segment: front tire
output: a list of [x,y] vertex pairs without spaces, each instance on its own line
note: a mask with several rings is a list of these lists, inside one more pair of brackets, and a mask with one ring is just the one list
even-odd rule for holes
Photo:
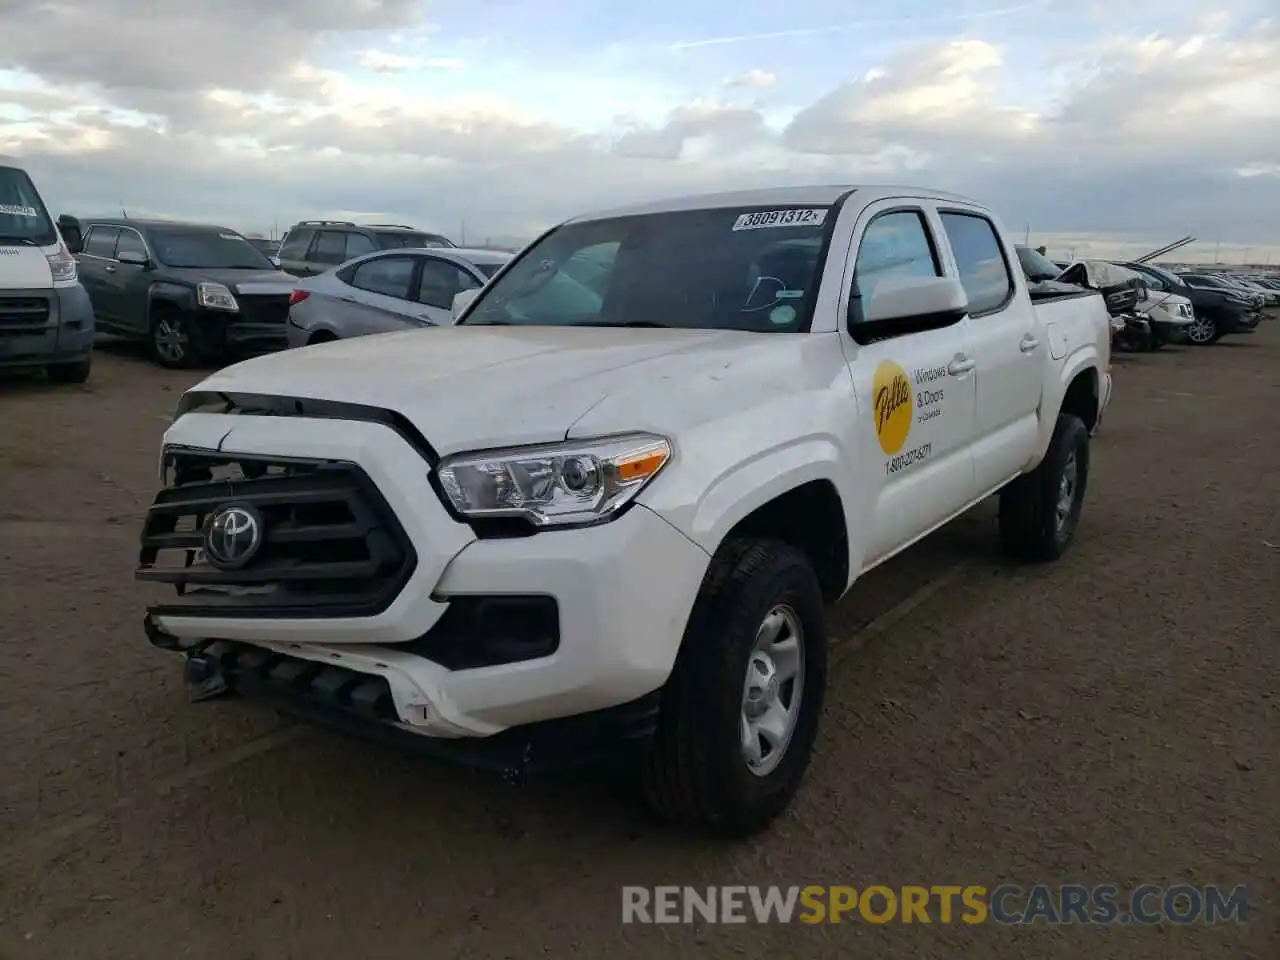
[[789,804],[803,781],[811,756],[826,686],[827,652],[821,588],[810,563],[799,550],[775,540],[746,540],[727,543],[712,561],[690,618],[677,662],[666,689],[655,744],[645,771],[645,793],[653,810],[664,818],[729,838],[744,838],[764,830]]
[[1006,486],[1000,495],[999,526],[1002,545],[1013,558],[1025,562],[1047,562],[1057,560],[1066,550],[1074,536],[1087,487],[1090,461],[1090,447],[1087,427],[1079,417],[1065,413],[1058,416],[1049,448],[1042,462],[1035,470],[1016,479]]
[[149,346],[152,358],[160,365],[169,369],[187,369],[197,366],[201,361],[201,356],[191,323],[182,311],[168,307],[154,310],[150,325]]
[[1187,329],[1187,337],[1189,342],[1194,345],[1209,345],[1217,342],[1222,335],[1218,330],[1216,322],[1211,318],[1197,313],[1193,322]]
[[66,384],[83,384],[88,380],[91,370],[91,356],[78,361],[50,364],[46,368],[46,374],[51,382]]

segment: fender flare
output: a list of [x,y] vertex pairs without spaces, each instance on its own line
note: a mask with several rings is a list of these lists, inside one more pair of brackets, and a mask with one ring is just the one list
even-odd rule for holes
[[168,281],[161,281],[152,285],[148,293],[148,323],[153,311],[158,303],[170,304],[185,312],[193,312],[195,308],[195,292],[192,288]]
[[[1057,419],[1069,388],[1079,374],[1089,369],[1094,370],[1098,377],[1097,390],[1101,392],[1103,371],[1100,354],[1096,344],[1090,343],[1082,346],[1065,358],[1060,374],[1055,384],[1052,396],[1046,396],[1042,404],[1035,458],[1026,466],[1025,471],[1033,470],[1045,456],[1052,438]],[[1096,400],[1101,403],[1101,394],[1095,394]]]
[[[854,512],[855,505],[843,492],[840,449],[834,438],[827,436],[811,436],[757,454],[723,471],[704,491],[692,513],[687,536],[713,556],[733,528],[755,511],[776,499],[810,482],[823,481],[831,483],[840,499],[850,551],[859,542],[860,517]],[[856,569],[855,558],[850,555],[850,571]]]

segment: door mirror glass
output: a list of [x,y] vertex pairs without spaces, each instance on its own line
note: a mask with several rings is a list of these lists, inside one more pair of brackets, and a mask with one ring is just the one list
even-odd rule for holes
[[480,292],[480,287],[460,291],[453,296],[451,310],[451,318],[456,321],[461,314]]
[[146,266],[149,262],[147,255],[142,252],[131,250],[122,250],[117,253],[117,258],[120,263],[141,266]]

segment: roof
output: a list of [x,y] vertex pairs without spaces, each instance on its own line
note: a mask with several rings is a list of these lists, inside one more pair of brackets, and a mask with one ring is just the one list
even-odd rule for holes
[[919,197],[982,206],[969,198],[933,189],[910,186],[834,184],[785,186],[752,190],[729,191],[679,197],[608,209],[573,218],[569,222],[587,221],[612,217],[705,209],[768,207],[774,205],[797,205],[830,206],[843,196],[856,191],[861,202],[866,203],[894,197]]
[[171,220],[156,218],[102,217],[84,217],[79,219],[81,224],[86,226],[91,225],[125,226],[142,229],[153,228],[172,228],[201,231],[233,233],[242,236],[239,232],[230,228],[214,224]]

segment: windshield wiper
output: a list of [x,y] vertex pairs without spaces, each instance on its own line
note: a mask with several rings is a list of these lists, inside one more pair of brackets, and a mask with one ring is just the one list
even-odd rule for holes
[[458,326],[509,326],[513,325],[509,321],[499,320],[479,320],[472,322],[467,322],[456,325]]
[[0,234],[0,243],[12,243],[38,247],[39,245],[29,237],[20,235]]

